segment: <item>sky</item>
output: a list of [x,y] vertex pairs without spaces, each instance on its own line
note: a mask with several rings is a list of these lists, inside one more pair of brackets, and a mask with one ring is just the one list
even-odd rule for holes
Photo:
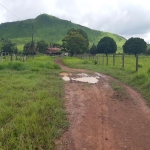
[[35,18],[39,15],[44,13],[63,19],[94,29],[102,31],[114,33],[126,37],[124,38],[138,37],[142,38],[148,43],[150,43],[150,6],[148,0],[0,0],[0,23],[8,22],[19,21],[27,19]]

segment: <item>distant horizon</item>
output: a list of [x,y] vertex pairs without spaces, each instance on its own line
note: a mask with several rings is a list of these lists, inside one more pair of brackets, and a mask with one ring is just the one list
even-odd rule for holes
[[[70,20],[65,19],[61,18],[58,17],[51,14],[43,13],[40,14],[33,18],[23,19],[25,20],[19,20],[6,22],[0,23],[1,24],[10,23],[15,22],[19,22],[23,21],[28,20],[36,19],[38,16],[46,14],[44,15],[47,15],[52,16],[62,20],[70,21],[75,24],[76,24],[78,23],[73,22]],[[144,38],[137,36],[133,36],[129,37],[129,36],[126,37],[122,35],[119,35],[119,34],[107,31],[104,31],[91,28],[90,27],[79,24],[77,25],[80,25],[86,27],[90,29],[103,32],[107,32],[110,33],[115,34],[126,39],[127,41],[129,38],[136,37],[144,39],[147,44],[150,44],[150,41],[146,41]]]

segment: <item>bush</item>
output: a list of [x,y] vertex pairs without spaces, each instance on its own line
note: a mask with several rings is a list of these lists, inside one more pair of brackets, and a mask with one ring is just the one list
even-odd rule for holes
[[147,71],[147,74],[150,75],[150,67]]
[[4,65],[2,64],[0,64],[0,70],[4,69]]
[[90,64],[90,61],[86,60],[85,60],[81,63],[84,64]]
[[148,79],[145,74],[138,74],[134,76],[132,80],[132,83],[135,84],[141,85],[145,83]]
[[96,65],[98,63],[97,60],[94,60],[94,64]]
[[142,64],[138,64],[138,67],[141,68],[144,66]]
[[25,68],[25,67],[24,63],[20,62],[9,62],[7,66],[8,69],[18,70],[16,71],[24,70]]

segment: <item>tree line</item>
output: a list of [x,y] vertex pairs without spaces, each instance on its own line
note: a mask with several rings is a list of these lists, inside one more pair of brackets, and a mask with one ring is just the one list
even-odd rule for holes
[[[78,54],[88,53],[93,54],[101,54],[99,53],[106,54],[112,54],[116,53],[117,47],[117,45],[113,38],[109,37],[104,37],[101,39],[100,40],[97,45],[93,44],[89,50],[88,46],[89,48],[89,42],[87,34],[82,30],[80,29],[70,29],[67,34],[62,40],[63,44],[62,43],[63,50],[70,53],[71,55]],[[134,54],[134,55],[142,53],[146,54],[150,54],[150,49],[147,50],[147,43],[141,38],[135,38],[131,37],[130,39],[126,40],[126,41],[123,46],[123,52],[127,54]]]
[[[48,47],[48,43],[43,40],[38,41],[35,43],[34,41],[28,42],[24,44],[23,51],[19,52],[17,46],[17,44],[12,42],[10,39],[1,39],[0,42],[0,53],[9,53],[10,55],[12,54],[16,54],[21,53],[25,55],[33,55],[37,53],[37,52],[41,53],[46,54],[47,49]],[[60,44],[55,43],[51,44],[54,46],[52,47],[60,47]]]
[[[103,37],[97,44],[93,44],[90,49],[89,46],[89,41],[88,36],[85,31],[84,31],[81,29],[70,29],[67,33],[67,34],[62,40],[62,44],[58,44],[56,43],[52,45],[55,47],[60,47],[62,52],[68,52],[72,56],[75,54],[80,54],[87,53],[94,54],[98,54],[102,53],[107,55],[108,54],[116,53],[117,47],[117,45],[113,38],[109,37]],[[147,49],[147,43],[141,38],[135,38],[131,37],[125,42],[122,48],[123,48],[123,52],[129,54],[134,54],[134,55],[142,53],[149,54],[150,54],[150,49]],[[41,40],[35,43],[34,41],[33,41],[26,43],[23,48],[23,52],[22,53],[26,55],[31,54],[36,54],[36,52],[43,53],[45,54],[47,50],[48,44],[43,40]],[[11,54],[13,53],[17,54],[18,52],[17,46],[16,43],[11,42],[11,40],[7,39],[1,39],[0,45],[1,49],[1,52],[7,52]]]
[[[144,54],[150,54],[150,50],[148,49],[147,48],[147,43],[143,40],[145,39],[139,38],[134,38],[132,37],[128,39],[124,44],[122,48],[123,48],[123,52],[127,54],[134,54],[134,55],[143,53]],[[90,53],[93,54],[102,53],[107,55],[108,54],[116,53],[117,47],[116,42],[110,37],[105,37],[103,38],[99,41],[97,45],[94,45],[94,43],[90,49]]]

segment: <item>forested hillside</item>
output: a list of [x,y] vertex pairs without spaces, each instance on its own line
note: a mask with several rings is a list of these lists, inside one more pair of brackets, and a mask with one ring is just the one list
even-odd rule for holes
[[26,43],[27,42],[31,41],[32,29],[32,23],[33,25],[34,40],[36,41],[41,40],[44,40],[50,44],[51,43],[61,43],[62,38],[66,35],[68,30],[72,28],[79,29],[79,28],[83,30],[87,33],[89,38],[90,46],[94,43],[97,44],[100,39],[106,36],[112,37],[115,41],[116,41],[119,52],[122,48],[122,44],[123,45],[126,39],[125,38],[115,34],[94,30],[91,29],[77,24],[72,23],[71,21],[63,20],[53,16],[45,14],[43,14],[38,16],[34,19],[30,19],[22,21],[12,22],[4,23],[0,24],[0,38],[8,38],[14,41],[15,42],[19,45],[21,44],[22,45]]

